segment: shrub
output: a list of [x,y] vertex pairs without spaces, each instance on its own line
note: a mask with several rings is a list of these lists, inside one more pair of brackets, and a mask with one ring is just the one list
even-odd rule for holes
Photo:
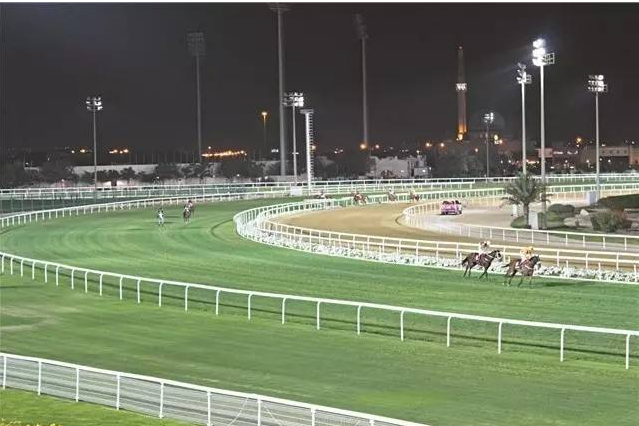
[[[564,226],[564,217],[555,212],[548,210],[546,218],[546,225],[547,229],[559,228]],[[544,217],[543,213],[539,213],[539,222],[542,223]]]
[[524,216],[519,216],[512,221],[510,225],[513,228],[529,228],[529,226],[525,223],[525,219]]
[[622,214],[608,210],[604,211],[601,211],[590,215],[593,228],[593,230],[598,231],[609,233],[614,232],[621,228],[625,227],[629,227],[629,222]]
[[553,204],[548,207],[548,213],[552,212],[556,214],[563,219],[574,216],[576,208],[572,205],[564,204]]
[[639,194],[629,194],[626,195],[606,197],[599,200],[598,205],[614,210],[622,211],[627,208],[628,209],[635,209],[639,208]]

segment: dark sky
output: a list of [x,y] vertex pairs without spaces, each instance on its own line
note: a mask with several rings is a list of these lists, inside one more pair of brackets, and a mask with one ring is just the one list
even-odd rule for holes
[[[547,138],[551,141],[572,139],[577,135],[589,137],[594,133],[594,99],[586,90],[587,73],[604,73],[612,91],[601,99],[602,140],[612,143],[639,138],[639,7],[635,5],[371,4],[293,4],[285,19],[287,90],[305,91],[308,106],[315,107],[317,139],[320,149],[358,146],[361,136],[359,45],[353,23],[353,13],[363,13],[370,36],[368,44],[371,141],[396,146],[401,142],[454,137],[456,118],[455,74],[457,45],[465,48],[470,114],[492,107],[506,118],[508,133],[519,136],[520,93],[514,77],[516,61],[530,62],[530,41],[543,34],[558,63],[546,70]],[[199,29],[205,32],[208,53],[202,65],[204,144],[220,148],[260,146],[262,138],[259,111],[270,110],[269,139],[274,146],[278,139],[277,109],[276,18],[265,4],[46,4],[2,4],[1,11],[0,135],[3,146],[45,147],[89,144],[92,124],[83,102],[87,95],[100,94],[106,107],[99,117],[99,138],[101,146],[127,146],[132,148],[191,149],[195,146],[195,98],[194,61],[187,52],[186,32]],[[534,69],[528,100],[530,137],[538,137],[538,69]]]

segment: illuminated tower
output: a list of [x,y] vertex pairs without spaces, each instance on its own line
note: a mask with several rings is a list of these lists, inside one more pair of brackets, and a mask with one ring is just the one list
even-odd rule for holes
[[466,97],[467,85],[465,81],[463,50],[461,45],[458,50],[458,66],[456,90],[457,92],[458,116],[457,123],[457,139],[462,140],[468,131],[467,127],[466,104]]

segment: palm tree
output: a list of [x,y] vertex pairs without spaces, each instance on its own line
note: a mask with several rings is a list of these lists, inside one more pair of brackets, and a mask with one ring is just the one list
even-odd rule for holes
[[525,174],[519,173],[516,179],[508,183],[505,188],[506,196],[501,198],[506,204],[517,205],[522,205],[525,224],[526,227],[529,227],[529,220],[530,204],[537,201],[548,202],[548,197],[542,198],[546,192],[544,185],[538,180],[533,178],[529,173]]

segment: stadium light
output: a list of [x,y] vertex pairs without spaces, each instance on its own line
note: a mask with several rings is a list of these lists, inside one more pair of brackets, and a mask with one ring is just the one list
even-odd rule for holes
[[306,160],[307,182],[307,186],[308,194],[310,197],[312,188],[313,166],[313,155],[314,143],[313,120],[314,110],[309,108],[299,110],[305,116],[306,150]]
[[280,156],[280,172],[281,176],[286,176],[286,135],[284,111],[284,107],[283,103],[284,97],[285,72],[284,61],[284,36],[283,32],[284,28],[283,18],[283,14],[291,9],[289,6],[281,3],[269,4],[269,9],[277,14],[278,60],[278,87],[279,119],[280,141],[280,146],[279,150]]
[[266,111],[262,111],[261,114],[262,119],[263,123],[263,142],[262,155],[262,159],[266,159],[266,155],[267,149],[266,151],[267,141],[267,122],[268,112]]
[[296,123],[295,108],[298,107],[299,108],[304,107],[304,94],[301,92],[286,92],[284,95],[283,105],[292,108],[292,122],[293,144],[293,171],[295,182],[297,182],[298,175],[297,172],[297,155],[298,155],[296,143]]
[[596,185],[597,199],[600,199],[600,179],[599,142],[599,94],[608,92],[608,85],[604,83],[604,75],[589,75],[588,80],[588,90],[595,94],[595,109],[596,137]]
[[97,148],[96,113],[103,109],[102,101],[100,96],[90,96],[86,98],[86,107],[88,111],[92,113],[93,117],[93,147],[94,157],[94,197],[97,198]]
[[[533,47],[532,56],[534,65],[540,67],[540,139],[541,143],[540,152],[541,160],[541,181],[544,188],[542,195],[542,199],[545,199],[546,193],[545,186],[546,182],[545,145],[545,126],[544,103],[544,67],[555,63],[555,54],[547,52],[545,39],[539,38],[533,42]],[[545,200],[542,204],[542,211],[543,215],[542,224],[542,229],[546,229],[546,204]]]
[[517,78],[517,83],[521,85],[522,121],[522,173],[525,174],[527,173],[526,136],[526,127],[525,104],[525,86],[532,83],[532,76],[526,72],[526,64],[518,63]]

